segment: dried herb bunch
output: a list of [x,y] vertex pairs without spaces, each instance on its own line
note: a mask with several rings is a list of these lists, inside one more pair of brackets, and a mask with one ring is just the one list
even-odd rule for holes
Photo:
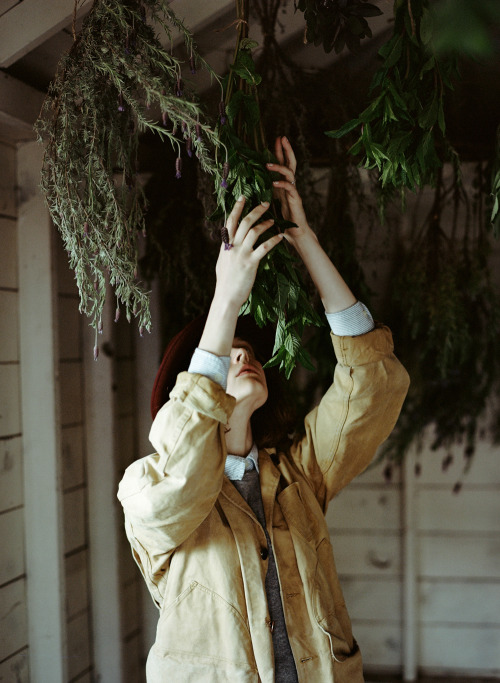
[[[462,443],[468,465],[481,430],[480,423],[490,397],[500,392],[500,301],[488,262],[491,251],[485,202],[490,178],[484,163],[477,163],[472,191],[467,194],[456,174],[444,181],[442,172],[438,173],[433,203],[425,219],[414,222],[409,235],[405,235],[395,256],[390,313],[390,323],[398,340],[398,353],[409,370],[412,380],[409,395],[395,429],[383,452],[390,460],[402,460],[413,443],[418,445],[429,427],[433,429],[432,450],[449,447],[454,443]],[[494,440],[499,439],[498,426],[500,419],[497,407],[491,431]]]
[[39,136],[47,143],[42,174],[42,185],[53,220],[61,234],[80,293],[80,311],[89,316],[96,331],[102,331],[101,317],[105,299],[108,279],[117,299],[116,319],[123,305],[127,319],[137,318],[140,332],[151,327],[148,295],[137,278],[138,237],[144,232],[145,199],[138,177],[137,153],[140,132],[149,130],[170,141],[178,154],[174,172],[180,177],[183,155],[195,153],[203,169],[216,173],[213,159],[219,140],[204,118],[200,106],[183,82],[181,61],[162,47],[156,31],[163,31],[170,42],[180,33],[184,40],[187,62],[193,73],[198,65],[207,66],[196,51],[191,34],[171,10],[166,0],[95,0],[68,55],[62,58],[56,77],[50,88],[37,124]]

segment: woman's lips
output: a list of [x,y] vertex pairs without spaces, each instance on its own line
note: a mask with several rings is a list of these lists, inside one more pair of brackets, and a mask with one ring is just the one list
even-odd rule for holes
[[251,373],[256,375],[259,376],[259,375],[258,371],[254,368],[250,366],[245,366],[238,372],[237,377],[243,376],[242,375]]

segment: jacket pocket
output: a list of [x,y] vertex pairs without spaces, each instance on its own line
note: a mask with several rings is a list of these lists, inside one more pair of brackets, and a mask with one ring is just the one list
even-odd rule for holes
[[323,539],[317,549],[317,560],[314,584],[314,598],[313,602],[316,620],[321,631],[327,636],[332,657],[338,663],[342,663],[356,654],[350,626],[350,623],[343,625],[339,619],[338,609],[348,620],[344,602],[336,603],[333,588],[336,581],[336,572],[330,544],[328,539]]
[[221,596],[193,579],[185,590],[170,604],[165,606],[160,616],[154,650],[156,655],[165,658],[172,656],[203,661],[207,663],[226,662],[251,670],[256,668],[248,625],[239,611]]

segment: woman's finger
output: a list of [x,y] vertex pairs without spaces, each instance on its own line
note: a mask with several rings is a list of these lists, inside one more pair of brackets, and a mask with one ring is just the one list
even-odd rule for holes
[[289,141],[286,137],[282,137],[281,140],[282,148],[284,151],[285,160],[285,165],[292,170],[295,175],[295,173],[297,166],[296,158],[291,145]]
[[232,241],[235,246],[242,244],[248,232],[251,228],[267,210],[269,207],[269,202],[262,202],[262,203],[253,208],[241,221],[237,227]]
[[284,237],[284,233],[280,233],[275,235],[264,242],[255,249],[252,254],[253,258],[259,261],[272,249],[281,242]]
[[273,181],[273,185],[276,189],[285,191],[291,199],[300,200],[300,196],[297,190],[294,181],[293,183],[288,181],[282,180],[277,181]]
[[241,246],[247,247],[252,250],[259,237],[269,229],[274,223],[274,219],[269,219],[250,228]]
[[227,228],[229,237],[229,241],[232,242],[237,229],[239,220],[245,204],[245,198],[242,194],[235,203],[232,210],[227,218],[225,227]]
[[277,137],[275,141],[275,155],[280,165],[284,165],[285,164],[285,160],[284,155],[282,144],[282,139],[281,137]]
[[285,166],[272,163],[268,163],[266,164],[270,171],[279,173],[285,176],[285,180],[286,180],[292,184],[294,184],[295,180],[294,172],[289,168]]

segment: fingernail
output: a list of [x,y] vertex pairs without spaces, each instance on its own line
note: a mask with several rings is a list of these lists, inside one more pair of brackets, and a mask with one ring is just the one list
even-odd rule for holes
[[239,197],[237,201],[244,201],[245,197],[242,195],[240,196]]
[[280,181],[273,181],[273,185],[277,185]]
[[269,167],[271,167],[275,165],[272,163],[269,163],[265,164]]
[[269,202],[265,201],[260,203],[263,207],[267,207],[271,204]]

